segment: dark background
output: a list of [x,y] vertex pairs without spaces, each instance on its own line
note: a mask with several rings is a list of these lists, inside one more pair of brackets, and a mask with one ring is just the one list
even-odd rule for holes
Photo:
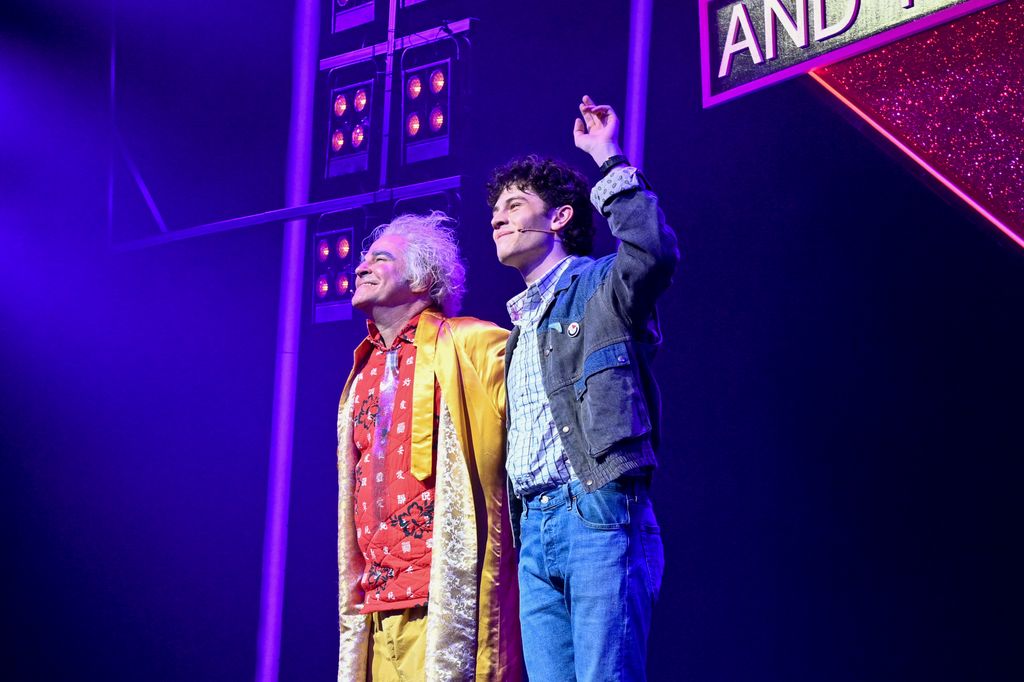
[[[1024,252],[927,180],[805,78],[791,81],[706,112],[700,106],[696,6],[663,2],[655,4],[645,169],[682,241],[683,264],[661,307],[666,343],[657,367],[664,397],[664,448],[654,493],[667,547],[667,571],[649,648],[652,680],[990,680],[1019,678],[1021,501],[1024,362]],[[269,225],[123,254],[107,248],[110,7],[109,1],[20,0],[0,8],[0,425],[6,641],[0,676],[10,680],[231,680],[252,678],[254,669],[280,265],[280,225]],[[172,229],[281,206],[290,91],[291,3],[191,1],[118,8],[118,128]],[[472,153],[464,161],[462,238],[471,274],[465,312],[506,323],[503,303],[522,283],[494,260],[482,185],[486,170],[515,154],[536,151],[564,158],[595,174],[570,140],[575,104],[583,92],[623,110],[629,4],[526,1],[475,7]],[[303,330],[281,669],[281,680],[331,679],[337,661],[334,424],[337,400],[363,323],[311,326],[307,308]],[[139,236],[156,232],[121,163],[116,163],[115,210]]]

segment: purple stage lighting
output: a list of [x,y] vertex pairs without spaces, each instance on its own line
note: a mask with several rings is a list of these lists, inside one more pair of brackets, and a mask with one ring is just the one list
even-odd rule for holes
[[440,105],[435,105],[430,114],[430,129],[434,132],[439,132],[443,126],[445,121],[445,117],[442,109]]
[[347,236],[343,235],[338,238],[336,245],[336,253],[338,258],[342,260],[347,258],[351,251],[351,241]]
[[336,117],[343,117],[348,107],[347,97],[343,94],[336,95],[334,102],[334,113]]
[[408,80],[407,93],[410,99],[415,100],[420,94],[422,90],[422,82],[419,76],[414,76]]
[[435,69],[431,74],[430,80],[431,90],[434,94],[439,94],[444,88],[446,81],[444,72],[439,69]]
[[[449,127],[451,67],[451,61],[447,59],[412,67],[406,67],[402,75],[403,81],[407,84],[402,102],[402,112],[406,134],[403,139],[400,159],[403,164],[411,164],[426,160],[447,156],[450,151]],[[429,83],[429,88],[423,88],[423,82]],[[410,51],[414,56],[416,51]]]
[[408,116],[406,124],[406,130],[409,137],[415,137],[419,132],[421,125],[420,119],[418,114],[414,112]]
[[351,279],[348,275],[343,273],[337,276],[335,290],[338,295],[344,296],[350,294],[350,287]]
[[330,291],[330,285],[326,276],[322,275],[318,277],[315,293],[319,299],[324,299]]
[[368,168],[367,139],[372,131],[371,121],[373,105],[373,85],[371,80],[333,88],[330,94],[332,114],[330,118],[330,145],[326,167],[326,175],[330,178],[364,171]]
[[357,124],[353,129],[351,135],[351,141],[354,148],[359,150],[365,138],[365,129],[361,124]]
[[[351,253],[351,245],[354,237],[352,228],[326,234],[322,233],[316,235],[317,249],[317,258],[315,262],[315,273],[316,277],[314,305],[318,306],[324,303],[336,303],[349,298],[349,283],[354,281],[355,261]],[[334,250],[328,246],[335,243]]]
[[358,264],[357,252],[353,247],[365,227],[366,217],[362,209],[323,214],[319,219],[313,241],[317,257],[314,261],[313,284],[313,298],[314,322],[322,322],[351,319],[352,313],[351,302],[352,290],[355,279],[355,269]]
[[344,132],[341,130],[336,130],[332,136],[332,148],[334,152],[339,152],[343,149],[345,145],[345,141]]

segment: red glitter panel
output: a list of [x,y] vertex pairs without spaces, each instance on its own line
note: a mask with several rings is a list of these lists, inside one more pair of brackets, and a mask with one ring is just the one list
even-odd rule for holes
[[1016,242],[1024,247],[1024,24],[1024,0],[1008,0],[1003,3],[857,57],[812,72],[815,79]]

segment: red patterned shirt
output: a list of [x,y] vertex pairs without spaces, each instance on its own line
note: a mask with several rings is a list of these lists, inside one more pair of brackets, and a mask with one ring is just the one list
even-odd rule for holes
[[[375,324],[368,322],[369,338],[374,347],[364,366],[356,376],[352,435],[359,459],[354,468],[354,515],[358,545],[366,562],[361,582],[365,595],[363,612],[405,609],[427,602],[431,557],[434,503],[434,480],[419,481],[410,472],[412,399],[416,351],[413,342],[419,315],[408,322],[388,349]],[[440,392],[435,382],[435,415],[439,413]]]

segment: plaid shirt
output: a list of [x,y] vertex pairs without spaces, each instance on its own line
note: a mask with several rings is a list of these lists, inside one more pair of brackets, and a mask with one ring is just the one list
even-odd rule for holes
[[507,471],[516,494],[521,496],[550,488],[569,481],[575,475],[560,441],[542,382],[540,360],[537,339],[537,324],[553,298],[555,287],[561,275],[576,258],[569,255],[537,281],[507,303],[507,309],[512,322],[520,331],[509,370],[507,384],[509,412]]

